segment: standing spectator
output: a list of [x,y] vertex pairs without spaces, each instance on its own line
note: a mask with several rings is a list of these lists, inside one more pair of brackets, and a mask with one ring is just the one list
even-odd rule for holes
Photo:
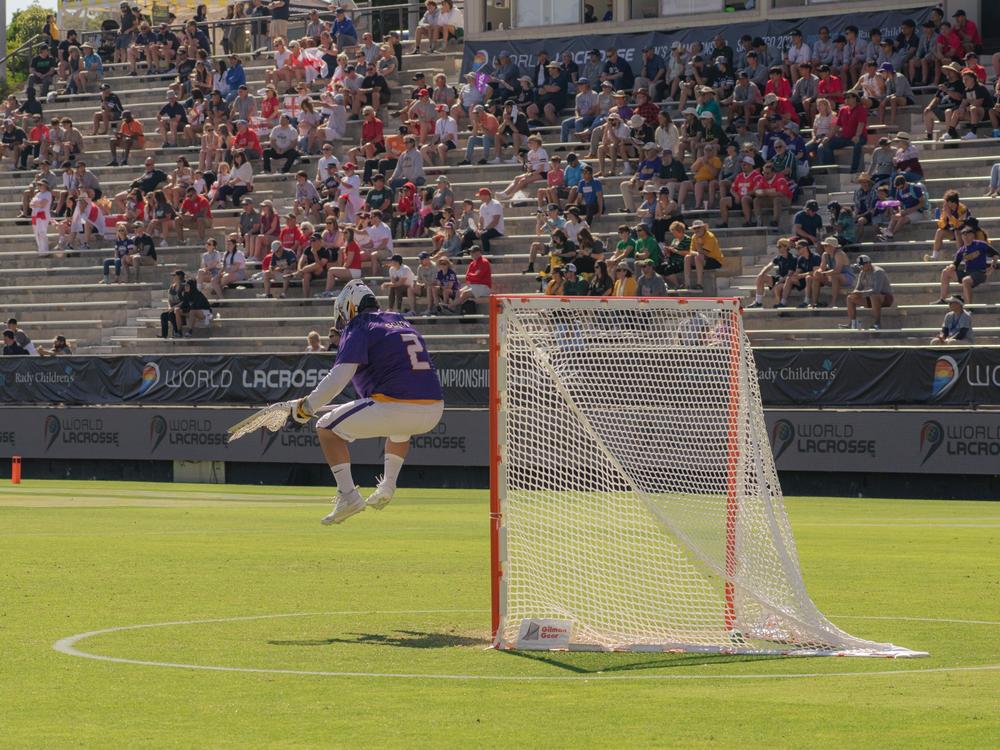
[[860,169],[867,132],[867,111],[860,103],[858,93],[854,91],[848,91],[845,95],[845,105],[840,108],[832,135],[828,138],[824,139],[819,148],[818,155],[820,164],[832,164],[834,160],[834,151],[848,146],[852,148],[851,172],[856,172]]
[[971,314],[965,308],[965,302],[962,297],[956,295],[946,300],[950,310],[945,316],[940,333],[930,341],[931,345],[958,343],[970,345],[974,343]]
[[181,334],[181,327],[183,320],[183,314],[181,308],[182,297],[185,286],[185,271],[178,269],[174,273],[172,282],[167,291],[167,309],[160,313],[160,338],[166,339],[168,335],[168,327],[172,328],[173,338],[179,338]]
[[467,269],[464,286],[460,290],[455,303],[464,312],[466,307],[465,303],[470,302],[474,303],[482,298],[487,297],[491,294],[492,280],[492,271],[490,261],[483,256],[483,249],[478,245],[473,245],[470,249],[471,259]]
[[986,281],[989,275],[1000,266],[1000,254],[991,245],[975,238],[975,229],[970,226],[964,226],[961,230],[961,245],[955,255],[954,262],[941,271],[941,283],[939,297],[935,304],[945,304],[949,286],[953,280],[961,284],[963,291],[963,298],[966,303],[971,303],[973,298],[973,289]]
[[858,275],[855,288],[847,297],[848,323],[840,326],[854,330],[860,330],[860,326],[857,320],[857,307],[862,304],[867,307],[871,308],[873,316],[872,330],[881,330],[881,313],[883,308],[891,306],[893,302],[892,288],[886,273],[881,267],[873,264],[869,256],[861,254],[856,261],[861,271]]
[[47,179],[37,179],[36,184],[37,191],[29,203],[31,210],[31,220],[33,225],[38,255],[44,255],[49,253],[48,227],[52,212],[53,197]]

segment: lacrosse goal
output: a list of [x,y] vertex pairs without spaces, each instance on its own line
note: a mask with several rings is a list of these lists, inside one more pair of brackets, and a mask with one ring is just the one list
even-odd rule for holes
[[702,651],[706,652],[912,656],[920,653],[856,638],[838,629],[821,614],[806,591],[768,440],[752,354],[745,336],[737,299],[564,298],[531,296],[491,297],[491,547],[494,645],[499,648]]

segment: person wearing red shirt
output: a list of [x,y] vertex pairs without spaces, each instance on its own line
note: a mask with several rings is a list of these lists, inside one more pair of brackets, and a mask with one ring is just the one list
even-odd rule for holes
[[844,86],[841,78],[831,73],[830,65],[820,65],[818,70],[820,80],[817,87],[818,91],[818,96],[827,98],[833,105],[838,106],[844,102]]
[[188,187],[185,198],[182,202],[180,208],[180,215],[176,224],[180,243],[184,245],[184,229],[194,229],[200,240],[205,241],[207,231],[211,226],[212,218],[209,201],[205,196],[197,194],[195,187]]
[[471,258],[465,278],[465,283],[452,306],[453,310],[461,309],[463,303],[470,300],[474,302],[481,298],[487,297],[491,294],[492,278],[492,271],[490,261],[483,256],[482,248],[478,245],[473,245],[470,249]]
[[750,156],[742,156],[741,161],[741,171],[735,176],[729,189],[729,194],[720,203],[720,209],[722,222],[719,226],[724,228],[728,226],[728,217],[730,209],[740,205],[744,218],[744,227],[752,226],[753,191],[760,185],[761,173],[755,169],[754,159]]
[[[954,22],[954,32],[959,38],[964,49],[968,52],[977,52],[981,47],[983,42],[982,37],[975,23],[967,19],[966,14],[964,10],[957,10],[953,15]],[[981,82],[986,82],[984,77]]]
[[660,108],[652,102],[647,91],[643,90],[636,91],[637,104],[634,112],[643,117],[647,124],[655,128],[658,122]]
[[800,119],[793,105],[789,99],[780,97],[772,93],[765,96],[763,100],[764,107],[760,115],[757,128],[759,137],[763,139],[770,115],[776,115],[781,119],[779,131],[783,129],[789,122],[800,123]]
[[294,251],[296,256],[300,255],[307,242],[306,238],[297,223],[297,217],[293,212],[286,215],[286,225],[278,232],[278,239],[284,248]]
[[942,65],[952,61],[961,61],[965,53],[961,38],[953,29],[951,24],[947,21],[943,21],[940,26],[935,45],[935,57]]
[[776,66],[769,69],[769,79],[766,84],[764,94],[774,94],[779,97],[790,98],[792,93],[792,87],[790,81],[784,77],[780,67]]
[[970,52],[965,55],[963,73],[965,69],[971,70],[975,73],[979,83],[985,84],[987,79],[987,73],[985,67],[979,64],[979,59],[977,54],[973,52]]
[[834,160],[834,152],[838,149],[851,146],[853,150],[851,171],[856,174],[860,169],[867,137],[867,125],[868,111],[860,103],[857,91],[848,91],[845,95],[845,104],[838,112],[835,125],[832,134],[821,141],[818,151],[818,164],[832,164]]
[[759,221],[763,221],[765,211],[769,205],[772,210],[772,220],[769,226],[778,227],[780,212],[791,204],[792,192],[790,183],[782,172],[776,172],[772,163],[767,161],[763,168],[763,172],[752,190],[754,211]]
[[256,132],[250,128],[246,120],[239,120],[237,123],[237,131],[233,143],[232,151],[242,150],[249,161],[253,161],[261,158],[263,153],[259,138]]
[[358,162],[364,160],[372,159],[386,151],[383,122],[376,115],[376,110],[370,106],[366,106],[362,111],[362,117],[360,147],[351,148],[348,155],[350,161]]

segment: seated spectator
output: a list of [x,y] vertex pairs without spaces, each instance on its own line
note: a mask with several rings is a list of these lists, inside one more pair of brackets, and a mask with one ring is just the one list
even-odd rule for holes
[[812,250],[810,243],[803,239],[799,239],[796,243],[796,262],[795,267],[775,289],[780,298],[774,307],[783,308],[788,306],[792,291],[805,291],[805,301],[798,306],[803,309],[811,306],[810,289],[811,274],[821,265],[821,257]]
[[[411,135],[406,135],[404,139],[404,149],[398,156],[389,182],[390,188],[399,189],[407,182],[411,182],[416,186],[422,186],[426,181],[421,155],[417,148],[417,139]],[[379,171],[383,172],[381,162]]]
[[481,201],[475,226],[465,230],[463,238],[463,247],[468,250],[473,246],[481,246],[483,253],[489,253],[491,241],[503,235],[504,231],[504,210],[502,205],[494,198],[490,189],[484,187],[479,190],[478,195]]
[[589,164],[584,164],[582,171],[582,177],[577,187],[576,204],[580,205],[584,210],[588,223],[594,221],[595,217],[604,213],[604,198],[602,182],[594,177],[593,170]]
[[[549,165],[547,151],[543,148],[541,136],[533,135],[528,138],[529,147],[523,162],[525,172],[515,178],[498,194],[507,200],[513,197],[517,192],[526,188],[533,183],[546,180]],[[487,252],[489,248],[484,248]]]
[[312,279],[323,279],[327,278],[331,263],[336,259],[337,249],[332,250],[325,246],[323,234],[319,232],[313,232],[310,236],[308,245],[306,245],[298,259],[296,271],[290,274],[290,278],[301,278],[303,298],[309,298]]
[[620,297],[631,297],[635,296],[637,286],[637,282],[631,269],[628,264],[624,262],[620,262],[616,267],[614,284],[613,284],[611,296]]
[[296,149],[298,141],[298,131],[290,125],[290,118],[282,113],[279,120],[279,125],[271,130],[269,137],[269,146],[263,152],[264,171],[271,173],[271,160],[276,159],[284,159],[285,163],[281,170],[282,174],[288,174],[301,155]]
[[186,288],[182,296],[181,307],[184,317],[184,323],[182,330],[183,337],[191,337],[194,327],[206,327],[212,320],[212,310],[208,298],[198,289],[197,282],[193,279],[186,281]]
[[945,304],[950,282],[955,281],[961,284],[963,291],[963,298],[967,304],[973,302],[973,289],[985,282],[988,278],[1000,265],[1000,254],[988,243],[975,238],[975,228],[964,225],[961,229],[961,245],[955,255],[954,262],[941,271],[941,282],[939,298],[934,304]]
[[722,161],[717,154],[717,146],[713,143],[705,143],[703,154],[694,161],[691,168],[694,185],[695,207],[707,210],[714,202],[714,197],[719,187],[719,177],[722,167]]
[[449,113],[446,105],[437,105],[438,118],[435,122],[434,131],[430,141],[421,148],[421,155],[426,166],[431,166],[437,163],[445,164],[447,160],[447,153],[457,148],[458,140],[458,126],[455,120]]
[[58,335],[54,338],[51,350],[43,347],[38,347],[39,356],[71,356],[73,352],[64,335]]
[[565,283],[565,267],[560,266],[554,269],[549,277],[544,289],[544,294],[548,296],[563,296]]
[[842,288],[853,288],[855,281],[855,274],[848,257],[837,238],[832,236],[824,238],[820,244],[822,253],[819,267],[814,270],[810,277],[807,295],[810,307],[826,307],[827,305],[820,301],[821,288],[827,285],[831,287],[831,298],[830,307],[837,307],[837,302]]
[[319,353],[325,351],[322,347],[320,334],[316,331],[310,331],[307,335],[307,345],[305,351],[307,353]]
[[[724,257],[716,237],[708,228],[707,224],[701,220],[695,220],[691,225],[692,233],[691,248],[684,260],[684,276],[685,288],[703,290],[703,274],[705,270],[715,270],[720,268]],[[690,276],[693,268],[696,273],[696,282],[692,288],[690,281]]]
[[[912,106],[915,102],[910,81],[890,63],[886,62],[879,67],[879,75],[885,81],[886,95],[879,106],[879,124],[896,124],[899,107]],[[888,106],[890,113],[888,120],[886,119],[885,112]]]
[[[109,143],[112,159],[108,166],[114,167],[127,165],[131,150],[143,150],[145,145],[143,128],[141,122],[134,118],[132,112],[124,109],[121,114],[121,123],[116,133],[110,137]],[[123,157],[119,164],[118,157],[118,148],[123,148]]]
[[247,260],[244,252],[239,243],[239,234],[233,233],[228,235],[226,249],[223,254],[221,267],[222,273],[213,277],[210,282],[212,290],[218,298],[223,298],[225,289],[231,285],[235,285],[245,280],[246,276],[246,264]]
[[30,355],[28,351],[15,341],[14,333],[6,329],[3,333],[3,347],[2,352],[3,356],[25,356]]
[[200,240],[204,241],[208,230],[212,225],[212,215],[208,198],[199,194],[194,186],[189,186],[186,191],[186,198],[181,202],[179,215],[177,219],[177,231],[180,242],[184,245],[184,229],[193,229]]
[[894,169],[893,159],[894,155],[894,151],[890,145],[890,139],[887,137],[881,137],[876,147],[871,153],[867,171],[872,177],[875,183],[879,184],[890,181],[893,175]]
[[53,84],[57,71],[57,60],[51,55],[51,51],[47,45],[42,45],[35,56],[29,61],[27,83],[35,87],[39,96],[43,99],[47,97],[49,89]]
[[753,192],[756,188],[762,175],[755,168],[755,162],[753,158],[748,156],[739,156],[740,171],[733,179],[726,196],[720,200],[721,228],[728,227],[729,210],[738,206],[742,212],[744,219],[744,227],[753,226]]
[[854,290],[848,294],[847,301],[848,323],[840,326],[853,330],[860,330],[861,327],[857,319],[857,308],[861,305],[871,308],[873,317],[871,329],[877,331],[881,329],[881,314],[883,308],[891,306],[893,302],[892,288],[886,273],[881,267],[873,264],[869,256],[865,255],[860,255],[857,260],[859,271]]
[[178,339],[181,335],[181,327],[183,323],[183,313],[181,308],[182,298],[186,285],[184,271],[179,269],[174,272],[171,285],[167,289],[168,298],[167,309],[160,313],[160,338],[166,339],[168,335],[168,327],[172,327],[173,337]]
[[[424,315],[429,315],[433,313],[434,307],[433,291],[436,279],[436,271],[429,252],[423,251],[418,255],[418,265],[415,272],[415,283],[413,287],[415,298],[420,297],[425,299]],[[411,310],[416,313],[416,305],[415,300]]]
[[823,227],[823,221],[819,213],[819,203],[815,200],[810,200],[805,203],[803,210],[797,212],[793,218],[793,231],[797,239],[804,239],[812,248],[819,245],[819,236]]
[[746,307],[750,309],[762,308],[765,290],[769,289],[773,290],[775,305],[780,301],[780,289],[785,279],[795,268],[797,260],[791,252],[791,242],[788,238],[782,237],[777,240],[777,254],[761,269],[756,278],[756,289],[754,302]]
[[158,129],[165,146],[176,146],[178,134],[183,134],[188,123],[187,110],[178,101],[177,93],[170,89],[167,95],[167,104],[162,107],[157,115]]
[[933,345],[946,344],[965,344],[970,345],[974,343],[971,314],[965,308],[965,302],[961,296],[956,295],[946,300],[950,310],[945,316],[940,333],[929,342]]
[[215,285],[215,280],[222,276],[222,254],[218,251],[217,242],[214,238],[209,238],[205,243],[206,250],[201,256],[201,263],[196,276],[199,287],[203,289],[207,288],[211,290]]
[[140,279],[140,274],[142,266],[155,266],[157,262],[157,255],[153,238],[146,231],[145,226],[140,220],[132,224],[135,233],[132,239],[134,251],[126,260],[126,264],[131,281],[138,283]]
[[262,296],[267,299],[273,298],[271,291],[272,284],[276,280],[280,280],[282,284],[282,290],[279,294],[279,298],[285,298],[288,290],[290,278],[296,267],[296,256],[293,251],[283,246],[282,241],[276,240],[271,243],[271,254],[264,259],[265,267],[262,274],[264,289]]
[[944,241],[950,241],[961,242],[960,230],[971,215],[971,213],[966,205],[960,201],[959,193],[955,190],[948,190],[944,194],[937,222],[937,228],[935,233],[932,251],[930,259],[938,260]]
[[446,309],[450,309],[455,305],[460,288],[457,276],[447,256],[439,256],[436,262],[437,269],[432,290],[432,301],[435,313],[440,313]]
[[[947,81],[938,85],[937,90],[923,111],[923,118],[927,140],[934,140],[933,132],[935,120],[946,123],[948,119],[948,110],[956,108],[965,97],[965,89],[961,79],[961,68],[957,63],[951,62],[942,67],[941,71],[945,73]],[[946,138],[947,133],[941,135]]]
[[440,12],[436,0],[427,0],[425,6],[426,10],[417,23],[412,47],[409,54],[414,55],[420,53],[421,41],[426,38],[429,45],[428,52],[435,53],[435,42],[439,42],[443,45],[447,39],[442,37],[442,27],[440,21]]
[[460,290],[452,309],[458,308],[465,313],[467,309],[472,311],[472,306],[466,303],[475,304],[478,300],[488,297],[492,291],[492,270],[490,261],[483,254],[483,249],[478,245],[473,245],[470,249],[471,260],[468,266],[465,278],[465,284]]
[[887,228],[881,232],[881,239],[892,239],[896,233],[909,223],[916,214],[923,214],[927,208],[928,202],[926,192],[920,183],[908,182],[903,175],[897,175],[893,182],[892,200],[897,204],[892,214]]
[[34,356],[38,355],[37,349],[31,339],[24,331],[19,328],[18,321],[14,318],[9,318],[6,325],[6,332],[10,333],[16,344],[25,350],[27,354]]
[[411,314],[415,309],[416,285],[416,279],[413,271],[404,263],[401,255],[395,254],[390,258],[388,271],[389,279],[380,286],[388,292],[388,302],[387,309],[399,311],[405,314]]
[[115,271],[115,283],[121,283],[121,274],[123,266],[135,251],[134,237],[130,237],[128,233],[128,225],[124,222],[120,222],[116,225],[115,248],[115,256],[103,261],[103,278],[102,283],[106,285],[110,284],[110,269],[113,265]]
[[636,280],[636,295],[640,297],[657,297],[666,296],[667,292],[665,282],[657,273],[654,265],[654,261],[650,259],[636,261],[636,265],[639,269],[639,274]]
[[962,138],[966,140],[975,139],[978,127],[986,121],[995,103],[992,94],[989,89],[980,82],[975,72],[965,68],[961,74],[961,78],[963,97],[955,106],[946,110],[946,119],[947,131],[940,140],[959,139],[958,128],[962,122],[969,122],[968,130]]
[[362,274],[362,254],[361,247],[355,239],[355,232],[353,228],[346,228],[344,232],[343,251],[340,255],[341,264],[337,266],[332,261],[328,268],[326,286],[325,291],[319,295],[323,297],[336,297],[335,287],[338,280],[348,281],[361,278]]
[[786,208],[791,204],[792,192],[791,185],[784,175],[775,171],[773,163],[769,162],[764,165],[761,176],[752,192],[753,196],[753,210],[759,224],[764,224],[766,210],[770,207],[772,216],[770,227],[778,227],[780,217]]
[[451,39],[459,40],[459,34],[463,31],[464,22],[462,11],[455,8],[452,0],[442,0],[439,10],[438,21],[438,40],[442,47],[446,47]]

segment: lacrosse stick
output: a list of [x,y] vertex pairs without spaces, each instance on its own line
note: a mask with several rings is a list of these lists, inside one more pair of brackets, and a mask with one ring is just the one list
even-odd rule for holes
[[296,401],[286,401],[272,404],[231,426],[228,430],[228,437],[227,442],[232,442],[250,433],[262,428],[275,432],[281,429],[285,424]]

